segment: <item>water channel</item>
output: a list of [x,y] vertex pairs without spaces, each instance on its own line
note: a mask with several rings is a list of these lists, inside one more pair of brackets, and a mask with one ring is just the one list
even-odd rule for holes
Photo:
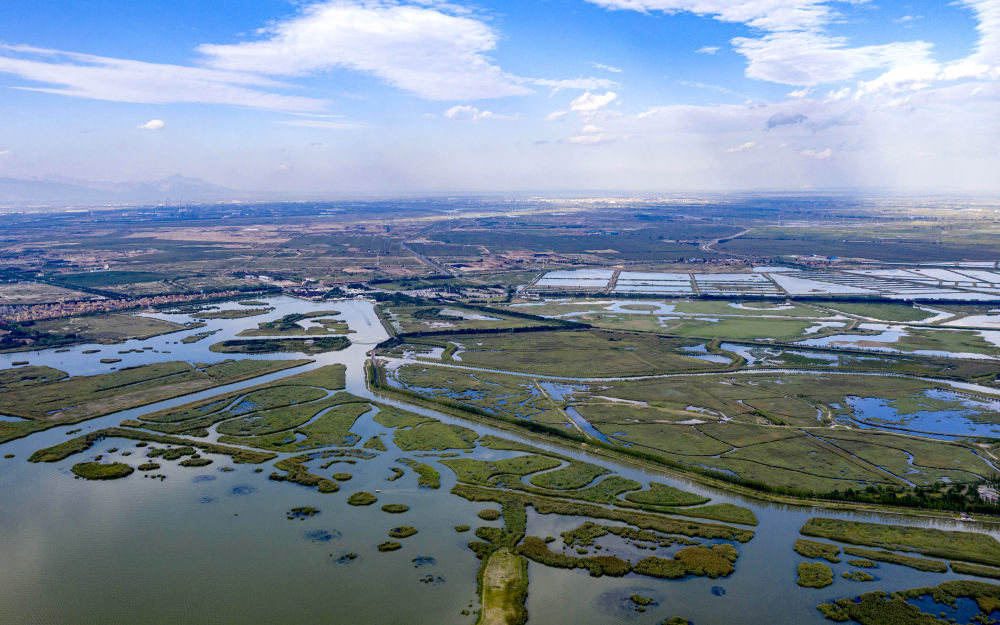
[[[202,621],[214,623],[415,623],[472,625],[476,617],[461,611],[477,609],[476,578],[479,562],[465,544],[474,537],[454,531],[455,524],[500,525],[475,518],[484,506],[449,494],[456,476],[429,456],[418,460],[435,464],[443,479],[440,490],[418,489],[414,473],[389,483],[390,468],[402,454],[393,444],[391,431],[372,421],[374,410],[362,416],[352,429],[362,440],[379,433],[390,449],[370,460],[334,465],[354,476],[334,495],[267,479],[273,461],[256,474],[253,465],[232,465],[225,456],[204,468],[185,468],[165,461],[160,471],[167,479],[148,479],[137,473],[123,480],[96,482],[75,479],[68,468],[97,454],[134,463],[144,454],[131,440],[104,440],[89,451],[52,465],[25,462],[33,451],[67,440],[67,429],[92,431],[147,413],[334,363],[347,365],[347,391],[364,398],[377,399],[366,387],[363,370],[367,351],[387,336],[368,301],[356,300],[316,303],[279,296],[266,301],[275,309],[264,316],[206,321],[206,327],[115,345],[80,345],[59,353],[55,349],[0,355],[0,368],[22,360],[83,376],[155,361],[217,362],[228,356],[209,351],[210,344],[234,337],[239,331],[293,312],[337,310],[352,331],[350,348],[313,357],[313,364],[64,427],[55,428],[0,446],[0,475],[0,623],[169,623]],[[636,576],[591,578],[586,571],[557,569],[530,562],[527,606],[531,623],[650,624],[679,614],[697,625],[825,623],[816,604],[877,589],[890,591],[938,583],[963,576],[925,572],[879,563],[873,584],[840,579],[848,564],[833,564],[835,584],[817,591],[796,586],[796,567],[803,559],[791,550],[803,522],[815,515],[1000,534],[997,526],[948,519],[834,511],[782,505],[741,497],[674,476],[609,460],[580,449],[551,444],[396,401],[378,400],[475,430],[525,442],[600,465],[640,482],[655,480],[752,509],[760,520],[754,540],[736,546],[740,553],[733,576],[712,580],[701,576],[672,581]],[[584,519],[537,514],[529,508],[528,535],[553,536],[579,525]],[[386,531],[403,523],[420,529],[398,552],[380,553],[374,546],[387,539]],[[622,598],[636,591],[655,599],[659,605],[642,614],[622,608]],[[380,490],[378,506],[346,506],[347,494]],[[316,506],[322,513],[302,521],[285,519],[285,512],[295,506]],[[608,551],[633,559],[650,555],[607,539]],[[468,457],[494,459],[514,454],[477,447]],[[410,505],[405,515],[389,515],[378,509],[384,502]],[[184,336],[218,329],[217,334],[195,343],[179,343]],[[187,314],[156,313],[158,317],[180,322],[191,320]],[[112,353],[123,362],[103,365],[98,360]],[[293,353],[258,358],[298,358]]]

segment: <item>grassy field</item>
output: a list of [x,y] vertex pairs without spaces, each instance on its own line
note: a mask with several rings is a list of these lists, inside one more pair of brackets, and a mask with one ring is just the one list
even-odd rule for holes
[[527,563],[523,557],[513,554],[505,547],[493,552],[483,566],[481,577],[481,611],[476,625],[513,625],[525,622],[528,617],[524,607],[528,586]]
[[[150,364],[98,375],[73,377],[0,392],[0,401],[4,406],[5,413],[33,420],[47,427],[78,422],[118,411],[136,407],[254,377],[300,365],[307,361],[227,360],[200,368],[183,361]],[[12,437],[0,423],[0,440],[8,440]]]
[[553,471],[549,471],[532,477],[529,482],[537,487],[558,490],[573,490],[583,488],[599,477],[611,473],[607,468],[579,461],[572,461],[567,466]]
[[312,339],[295,339],[291,338],[271,339],[238,339],[223,341],[210,346],[210,350],[214,352],[229,353],[263,354],[288,352],[301,353],[309,355],[342,350],[350,346],[350,341],[342,336],[325,336]]
[[202,324],[180,324],[169,321],[135,315],[113,314],[105,314],[36,321],[29,327],[48,336],[60,344],[89,343],[113,344],[133,339],[143,339],[202,326]]
[[[594,330],[538,332],[522,334],[494,334],[462,335],[459,340],[465,348],[461,355],[461,363],[484,368],[559,376],[569,372],[576,376],[605,376],[650,374],[674,371],[696,371],[716,369],[720,366],[687,356],[680,348],[698,344],[694,341],[678,340],[638,334]],[[436,341],[443,348],[447,341]]]
[[840,559],[838,556],[840,552],[840,547],[828,543],[824,543],[803,539],[796,539],[794,546],[795,552],[804,557],[811,559],[817,559],[821,558],[833,563],[839,563]]
[[[815,517],[808,520],[800,531],[804,535],[824,538],[850,544],[914,552],[926,555],[982,564],[995,565],[1000,564],[1000,543],[990,535],[971,532],[944,531],[939,529],[884,525],[880,524]],[[865,554],[852,554],[870,558]]]
[[271,307],[265,307],[263,308],[240,308],[217,310],[213,311],[211,310],[194,313],[192,316],[200,319],[236,319],[262,315],[270,312],[275,309]]
[[527,455],[505,459],[490,461],[467,458],[451,458],[442,460],[441,463],[450,468],[456,473],[459,481],[468,483],[485,485],[490,483],[490,479],[496,476],[506,474],[522,476],[560,466],[561,462],[554,458],[537,455]]
[[930,328],[909,328],[904,336],[889,347],[909,352],[921,350],[946,351],[956,353],[971,353],[996,356],[998,348],[984,339],[979,333],[973,330],[938,329]]
[[16,283],[0,283],[0,301],[7,305],[30,305],[44,303],[62,302],[89,298],[94,296],[87,293],[39,282],[18,282]]
[[[318,311],[310,313],[297,313],[285,315],[277,320],[258,323],[257,329],[247,329],[240,332],[237,336],[246,337],[275,336],[318,336],[334,334],[346,334],[350,332],[347,323],[340,320],[328,318],[338,316],[339,311]],[[303,327],[302,322],[313,320],[317,322]]]
[[772,339],[780,341],[787,341],[803,338],[805,329],[816,324],[811,321],[787,319],[770,319],[749,317],[736,319],[724,318],[714,321],[693,318],[685,319],[669,319],[664,322],[662,333],[693,338],[745,340],[758,339]]
[[136,271],[98,271],[95,272],[56,274],[50,277],[55,281],[68,286],[74,286],[88,288],[96,288],[119,285],[170,279],[172,276],[152,272]]
[[474,431],[461,426],[435,422],[421,424],[414,427],[397,429],[394,434],[394,441],[399,449],[403,451],[437,451],[455,449],[473,449],[478,436]]
[[345,366],[340,364],[321,367],[272,382],[227,394],[144,415],[140,418],[146,423],[144,427],[167,433],[198,432],[217,422],[254,412],[319,399],[326,393],[318,389],[335,390],[344,388]]
[[485,313],[481,311],[456,305],[441,305],[425,306],[382,303],[380,307],[383,313],[397,331],[404,333],[455,330],[515,328],[520,327],[539,325],[538,321],[491,313]]
[[[833,426],[836,420],[849,413],[847,397],[860,396],[882,397],[903,414],[930,409],[962,409],[953,402],[930,398],[924,393],[935,385],[916,379],[842,375],[792,375],[775,373],[749,376],[726,374],[706,376],[581,383],[562,387],[561,398],[612,441],[672,463],[716,471],[722,475],[786,490],[825,493],[878,486],[905,490],[908,482],[930,487],[945,477],[960,485],[991,475],[991,470],[970,444]],[[419,393],[453,405],[466,404],[490,414],[511,415],[512,408],[500,399],[540,408],[543,398],[528,393],[542,387],[532,379],[510,375],[454,370],[426,365],[405,365],[398,370],[397,378]],[[564,427],[565,419],[553,402],[549,418],[532,414],[532,420]],[[556,471],[551,477],[539,475],[530,480],[534,484],[561,475]],[[520,407],[512,416],[522,416],[526,410]]]
[[934,314],[907,304],[881,303],[863,303],[824,301],[815,304],[837,312],[889,322],[917,322],[934,316]]
[[799,586],[809,588],[822,588],[833,584],[833,572],[831,568],[825,564],[817,562],[813,563],[804,562],[799,564],[798,569],[798,578],[797,582]]
[[720,315],[726,316],[733,315],[753,317],[793,317],[824,318],[833,316],[831,312],[798,302],[773,302],[761,301],[731,302],[716,300],[681,300],[676,302],[675,311],[681,313],[713,316]]
[[396,369],[394,376],[404,387],[434,398],[451,399],[497,415],[529,419],[543,423],[566,424],[566,416],[550,398],[531,380],[516,376],[484,372],[472,372],[426,365],[406,365]]
[[[278,415],[279,419],[271,420],[277,426],[276,431],[249,436],[238,434],[219,436],[220,443],[239,444],[280,452],[295,453],[330,446],[351,446],[358,442],[359,436],[350,431],[357,419],[373,409],[370,403],[346,393],[339,393],[333,397],[301,406]],[[220,433],[235,430],[238,426],[222,429],[231,422],[225,422],[219,428]],[[307,425],[300,425],[325,410],[323,414]]]

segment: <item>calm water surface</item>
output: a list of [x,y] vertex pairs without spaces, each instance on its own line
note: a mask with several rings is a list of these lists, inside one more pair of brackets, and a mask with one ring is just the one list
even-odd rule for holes
[[[392,445],[391,432],[374,422],[370,411],[352,429],[364,439],[379,432],[390,449],[373,459],[334,465],[323,472],[344,471],[354,475],[337,493],[325,495],[308,488],[268,480],[272,462],[259,474],[246,464],[224,473],[218,469],[231,464],[225,456],[197,470],[161,460],[163,481],[138,474],[107,484],[74,479],[68,467],[99,454],[136,463],[146,452],[127,440],[104,440],[85,453],[55,464],[30,464],[25,459],[37,449],[66,440],[66,429],[95,430],[134,416],[338,361],[348,365],[348,391],[371,399],[364,385],[363,366],[367,350],[386,336],[369,303],[357,300],[314,304],[280,296],[267,301],[276,309],[267,315],[234,320],[208,320],[208,327],[112,346],[76,346],[61,354],[52,350],[0,355],[0,367],[18,359],[59,368],[77,376],[101,373],[122,366],[179,359],[212,363],[227,357],[207,350],[212,343],[231,338],[240,330],[291,312],[338,309],[354,331],[350,349],[316,357],[316,364],[38,434],[0,446],[0,453],[16,455],[0,462],[0,623],[407,623],[474,623],[475,615],[461,615],[463,608],[477,608],[476,575],[479,563],[465,544],[474,536],[454,532],[454,524],[483,525],[474,513],[486,506],[450,495],[455,475],[441,464],[442,487],[438,490],[418,489],[413,471],[395,482],[385,481],[401,452]],[[532,623],[655,623],[678,614],[698,625],[824,623],[816,604],[874,589],[893,590],[938,583],[957,576],[921,572],[882,563],[872,571],[879,581],[863,584],[839,578],[848,564],[832,564],[837,580],[824,590],[800,589],[796,584],[796,567],[803,559],[791,550],[799,528],[813,514],[995,533],[993,526],[870,514],[849,514],[776,505],[729,495],[694,483],[592,457],[584,451],[531,443],[607,466],[623,476],[645,482],[654,479],[709,496],[715,502],[731,501],[752,508],[760,520],[755,539],[741,546],[735,574],[727,578],[669,581],[637,576],[592,579],[585,571],[556,570],[530,562],[528,608]],[[557,536],[585,519],[536,514],[529,510],[528,534]],[[374,548],[400,523],[419,528],[399,552],[381,553]],[[352,491],[380,489],[378,505],[352,508],[344,502]],[[626,609],[624,598],[635,592],[654,598],[659,604],[642,615]],[[606,536],[597,542],[633,561],[648,554]],[[518,436],[411,406],[414,411],[511,439]],[[315,505],[322,514],[302,521],[285,519],[288,508]],[[221,331],[199,343],[179,344],[182,336],[214,329]],[[403,515],[388,515],[379,509],[383,503],[405,503],[412,509]],[[468,457],[499,458],[513,454],[478,448]],[[112,366],[97,361],[112,355],[124,360]],[[161,318],[186,321],[188,316],[157,314]],[[116,352],[152,346],[139,355]],[[85,355],[83,349],[100,348],[102,353]],[[345,553],[356,553],[356,559],[341,562]]]

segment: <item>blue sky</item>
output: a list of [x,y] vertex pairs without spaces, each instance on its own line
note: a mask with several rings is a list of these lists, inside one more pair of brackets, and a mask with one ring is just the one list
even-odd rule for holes
[[867,0],[521,0],[466,2],[459,0],[202,1],[37,0],[0,4],[0,176],[125,181],[182,174],[245,190],[393,193],[456,191],[633,191],[858,188],[876,187],[906,191],[998,191],[1000,182],[1000,0],[923,1]]

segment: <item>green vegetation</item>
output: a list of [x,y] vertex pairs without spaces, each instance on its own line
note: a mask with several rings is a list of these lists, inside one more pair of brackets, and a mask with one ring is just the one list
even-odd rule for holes
[[[260,448],[282,452],[295,452],[334,445],[353,446],[360,437],[349,430],[359,417],[371,410],[371,405],[348,393],[339,393],[320,401],[259,413],[255,413],[221,424],[219,432],[261,432],[259,436],[229,435],[221,436],[219,440],[226,443],[249,445]],[[300,425],[311,420],[307,425]]]
[[861,625],[945,625],[948,621],[922,611],[906,600],[927,596],[937,603],[955,607],[959,598],[973,599],[981,613],[972,616],[971,622],[991,623],[990,615],[1000,607],[1000,586],[982,582],[958,580],[942,583],[938,586],[915,588],[890,594],[880,591],[865,593],[856,598],[841,599],[831,603],[823,604],[817,607],[827,619],[839,622],[852,621]]
[[526,559],[512,553],[508,548],[500,548],[493,552],[483,564],[480,574],[481,602],[482,607],[476,625],[522,625],[527,622],[527,613],[524,606],[527,594],[528,582]]
[[589,484],[599,477],[611,473],[607,468],[580,461],[572,461],[566,466],[556,470],[535,475],[530,479],[530,483],[541,488],[560,490],[572,490],[581,488]]
[[823,563],[815,562],[804,562],[799,564],[798,569],[798,578],[797,582],[799,586],[809,588],[823,588],[833,583],[833,572],[831,568]]
[[467,458],[443,459],[441,463],[455,471],[459,481],[474,484],[487,485],[493,477],[500,475],[514,475],[521,476],[557,467],[561,464],[559,460],[548,456],[532,455],[528,455],[493,461],[480,460]]
[[407,512],[409,510],[409,506],[402,504],[384,504],[381,508],[384,512],[392,514],[399,514]]
[[481,519],[487,521],[494,521],[499,519],[501,515],[501,511],[491,508],[486,508],[479,511],[476,515]]
[[329,479],[310,473],[304,464],[314,458],[315,454],[305,454],[284,459],[275,463],[275,468],[285,472],[284,474],[273,472],[269,475],[269,479],[275,481],[287,481],[309,487],[315,487],[321,493],[327,494],[336,492],[340,489],[337,483]]
[[[42,320],[31,322],[1,324],[5,332],[0,338],[0,351],[20,351],[56,347],[84,343],[114,344],[133,339],[142,339],[200,327],[204,323],[195,323],[184,325],[155,318],[121,314],[103,314]],[[84,353],[95,353],[100,350],[84,350]]]
[[471,529],[469,525],[461,524],[463,525],[456,525],[454,529],[456,530],[454,531],[461,533],[469,531]]
[[387,481],[395,481],[401,478],[405,475],[405,471],[397,467],[390,467],[391,472],[392,470],[392,475],[387,478]]
[[366,491],[361,491],[352,494],[347,498],[347,503],[353,506],[366,506],[374,504],[377,500],[375,495]]
[[855,556],[869,560],[879,561],[908,567],[923,571],[944,573],[948,570],[948,566],[944,562],[899,554],[888,551],[866,549],[855,547],[845,547],[844,554]]
[[364,443],[363,447],[366,449],[370,449],[383,452],[388,450],[385,445],[381,438],[377,435],[371,437]]
[[[694,345],[693,341],[638,334],[597,330],[569,330],[565,331],[542,331],[530,333],[530,340],[525,340],[524,335],[515,333],[463,335],[462,363],[477,367],[561,376],[568,370],[579,376],[608,376],[654,374],[669,371],[693,371],[719,369],[716,365],[684,355],[680,347]],[[444,348],[448,339],[424,340]]]
[[207,453],[230,456],[235,463],[259,464],[275,458],[276,454],[236,448],[212,443],[193,441],[160,434],[116,427],[111,427],[98,430],[34,452],[29,458],[29,462],[58,462],[72,455],[88,450],[95,444],[107,438],[121,438],[172,445],[193,446]]
[[708,498],[675,488],[668,485],[656,482],[649,482],[650,489],[636,492],[629,492],[624,496],[626,500],[640,505],[659,506],[691,506],[709,502]]
[[134,470],[131,466],[121,463],[113,463],[105,464],[98,462],[84,462],[73,465],[71,469],[74,474],[78,477],[90,480],[108,480],[124,478],[132,474]]
[[320,514],[320,509],[310,506],[303,506],[301,507],[292,507],[286,514],[286,518],[290,520],[298,519],[303,520],[314,516]]
[[212,459],[201,457],[197,458],[189,458],[182,461],[179,464],[184,467],[201,467],[209,465],[213,463]]
[[734,570],[733,562],[737,559],[738,555],[734,548],[727,544],[720,544],[712,547],[696,546],[687,547],[678,551],[671,560],[653,556],[645,558],[637,562],[634,567],[635,572],[647,576],[670,579],[677,579],[691,575],[698,576],[706,576],[713,579],[730,575]]
[[829,301],[825,302],[817,302],[817,305],[821,305],[839,312],[890,322],[917,322],[934,316],[933,314],[908,304],[876,303],[861,303]]
[[405,525],[389,529],[388,535],[392,538],[405,538],[413,535],[419,532],[417,529],[411,526],[405,526]]
[[833,563],[839,563],[840,559],[838,556],[840,552],[839,546],[803,539],[796,539],[794,546],[795,552],[807,558],[812,559],[822,558]]
[[472,449],[478,436],[473,430],[458,425],[446,424],[438,422],[430,422],[407,428],[399,428],[395,431],[394,440],[397,446],[403,451],[427,450]]
[[[133,408],[301,365],[305,361],[227,360],[198,368],[182,360],[124,368],[114,372],[91,376],[65,377],[0,390],[0,399],[5,413],[35,421],[31,427],[35,431],[59,425],[75,423],[114,412]],[[5,422],[0,424],[0,443],[17,437],[16,428],[2,427],[8,423],[18,427],[21,423]],[[42,372],[48,379],[55,377],[49,372]]]
[[759,523],[756,515],[748,508],[729,503],[719,503],[699,507],[675,509],[663,508],[656,508],[649,506],[642,506],[644,510],[669,512],[680,515],[697,518],[702,518],[746,525],[755,526]]
[[854,581],[863,582],[867,582],[874,581],[875,577],[871,574],[860,571],[846,571],[841,574],[844,579],[849,579]]
[[220,331],[218,329],[196,333],[188,336],[181,337],[180,342],[184,344],[190,344],[198,342],[206,338],[215,334]]
[[[912,551],[926,555],[984,564],[1000,564],[1000,542],[986,534],[901,526],[892,526],[870,523],[816,517],[808,520],[800,531],[803,535],[819,537],[846,543],[904,551]],[[851,553],[855,555],[869,556],[863,554]]]
[[339,472],[332,475],[333,479],[340,481],[347,481],[353,478],[350,473]]
[[402,544],[397,542],[391,541],[386,541],[377,545],[378,551],[383,552],[388,552],[397,550],[402,548]]
[[877,568],[877,563],[867,559],[851,559],[847,561],[849,565],[862,568]]
[[752,530],[671,518],[632,510],[619,510],[586,503],[563,501],[517,492],[510,492],[484,488],[465,484],[458,484],[452,489],[452,493],[471,501],[503,503],[505,501],[518,501],[522,506],[530,505],[540,514],[555,514],[604,519],[628,523],[642,529],[647,529],[672,534],[710,539],[734,540],[740,542],[747,542],[755,535]]
[[154,272],[112,270],[114,271],[94,271],[78,273],[70,273],[56,274],[50,277],[55,281],[62,285],[89,288],[109,286],[170,279],[171,276]]
[[1000,579],[1000,569],[989,567],[958,562],[950,562],[952,572],[957,574],[970,575],[995,579]]
[[271,306],[263,308],[252,308],[230,309],[211,311],[203,311],[194,313],[192,316],[200,319],[238,319],[266,314],[274,310]]
[[418,475],[418,486],[425,488],[435,489],[440,488],[440,473],[430,465],[407,458],[400,458],[396,461],[412,468]]
[[393,406],[382,406],[374,419],[377,423],[389,428],[409,428],[418,426],[425,423],[434,423],[438,421],[430,417],[426,417],[418,414],[400,409]]
[[[257,329],[249,329],[241,331],[238,336],[252,337],[265,336],[309,336],[335,334],[345,334],[349,332],[348,326],[345,322],[333,319],[321,319],[325,317],[339,316],[339,311],[317,311],[308,313],[295,313],[286,315],[274,321],[260,322]],[[312,325],[307,328],[297,323],[307,319],[318,319],[318,325]]]
[[626,561],[613,556],[576,557],[550,551],[543,538],[528,535],[516,549],[516,553],[523,555],[530,559],[545,565],[560,568],[580,568],[587,569],[592,577],[598,577],[605,575],[620,577],[630,573],[633,567]]
[[261,354],[287,352],[303,353],[309,355],[342,350],[350,346],[350,341],[342,336],[324,337],[309,339],[293,339],[289,338],[277,339],[235,339],[223,341],[210,346],[210,350],[214,352],[229,353]]
[[681,337],[692,337],[708,339],[720,339],[743,340],[768,337],[781,341],[793,340],[803,337],[805,329],[816,324],[812,321],[806,320],[755,318],[747,317],[745,318],[729,318],[712,321],[696,318],[682,318],[669,321],[662,332]]

